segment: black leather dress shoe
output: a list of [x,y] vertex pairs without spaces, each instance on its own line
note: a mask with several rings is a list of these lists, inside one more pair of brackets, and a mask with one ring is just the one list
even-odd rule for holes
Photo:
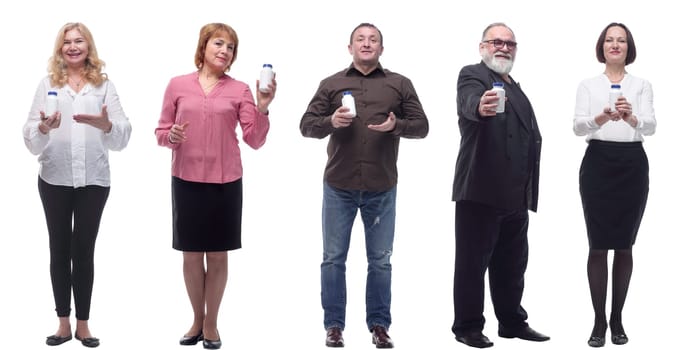
[[182,345],[196,345],[199,341],[203,340],[203,335],[202,331],[197,334],[198,335],[189,336],[185,335],[180,339],[179,344]]
[[540,333],[528,326],[518,329],[508,329],[500,326],[498,334],[500,337],[507,338],[517,338],[530,341],[535,341],[539,342],[546,341],[550,339],[550,337]]
[[603,347],[605,344],[605,338],[596,336],[591,336],[589,340],[588,341],[588,345],[591,347]]
[[612,334],[611,336],[611,340],[613,344],[619,345],[623,345],[627,343],[629,339],[627,337],[624,333],[620,334]]
[[76,332],[75,337],[75,338],[81,342],[83,346],[92,348],[97,347],[101,344],[98,338],[90,337],[83,338],[79,337]]
[[220,349],[222,344],[221,341],[221,339],[215,340],[210,340],[206,338],[204,338],[203,341],[203,348],[206,349]]
[[344,347],[344,342],[342,334],[342,330],[338,327],[332,327],[327,330],[326,338],[326,342],[325,343],[327,347]]
[[376,345],[376,348],[393,348],[394,346],[392,339],[389,336],[386,329],[381,326],[374,326],[372,330],[372,343]]
[[471,347],[480,348],[485,348],[493,346],[493,343],[484,335],[479,331],[473,331],[466,333],[456,335],[455,339],[460,342]]
[[70,334],[66,336],[60,336],[54,335],[48,336],[46,340],[46,344],[50,346],[55,346],[60,345],[72,339],[72,335]]

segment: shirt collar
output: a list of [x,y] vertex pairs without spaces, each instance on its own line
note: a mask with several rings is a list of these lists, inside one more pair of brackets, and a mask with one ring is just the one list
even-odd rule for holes
[[346,76],[356,75],[365,76],[371,76],[377,74],[385,75],[385,71],[379,62],[378,63],[377,67],[367,75],[365,75],[354,67],[353,61],[346,71]]

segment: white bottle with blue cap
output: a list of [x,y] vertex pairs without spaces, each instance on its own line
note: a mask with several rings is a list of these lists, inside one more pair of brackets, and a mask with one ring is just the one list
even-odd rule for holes
[[617,84],[612,84],[611,87],[609,94],[609,103],[611,113],[616,111],[615,104],[619,97],[622,96],[621,85]]
[[496,113],[504,113],[505,111],[505,95],[504,84],[501,82],[494,82],[493,85],[492,91],[495,91],[498,98],[499,98],[497,102]]
[[268,85],[272,83],[274,75],[271,64],[263,64],[263,67],[260,73],[259,87],[259,91],[267,93],[270,92]]
[[47,95],[45,111],[44,110],[45,116],[46,117],[50,117],[54,115],[58,110],[58,100],[57,91],[49,91]]
[[344,91],[343,93],[342,102],[342,106],[347,107],[350,109],[348,113],[352,115],[352,117],[355,117],[356,115],[355,101],[351,92],[352,91]]

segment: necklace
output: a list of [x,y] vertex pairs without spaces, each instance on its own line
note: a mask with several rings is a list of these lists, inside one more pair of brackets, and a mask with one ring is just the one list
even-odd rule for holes
[[210,79],[207,75],[203,75],[205,76],[202,76],[204,82],[200,82],[200,80],[199,80],[201,87],[205,93],[207,93],[219,82],[220,78],[216,77],[214,82],[210,83]]
[[71,86],[75,85],[75,90],[78,91],[82,82],[83,78],[81,77],[79,81],[76,83],[69,75],[68,81],[72,84]]

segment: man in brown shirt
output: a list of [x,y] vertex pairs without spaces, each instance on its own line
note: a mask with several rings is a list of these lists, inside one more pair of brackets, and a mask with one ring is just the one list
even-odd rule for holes
[[[372,334],[372,342],[379,348],[392,348],[393,343],[387,332],[391,322],[390,306],[391,298],[391,269],[390,260],[394,239],[398,149],[400,138],[424,138],[428,132],[428,121],[411,81],[406,77],[382,68],[379,59],[383,51],[383,36],[373,24],[361,23],[351,33],[348,49],[354,60],[349,67],[323,80],[301,120],[300,129],[304,137],[323,138],[330,135],[324,179],[322,220],[323,242],[323,261],[321,265],[322,297],[327,347],[344,347],[342,332],[345,325],[346,291],[345,264],[348,252],[351,232],[357,211],[360,209],[365,232],[368,263],[368,273],[366,291],[366,319],[368,328]],[[356,115],[349,113],[350,109],[341,105],[344,91],[350,91],[355,101]]]

